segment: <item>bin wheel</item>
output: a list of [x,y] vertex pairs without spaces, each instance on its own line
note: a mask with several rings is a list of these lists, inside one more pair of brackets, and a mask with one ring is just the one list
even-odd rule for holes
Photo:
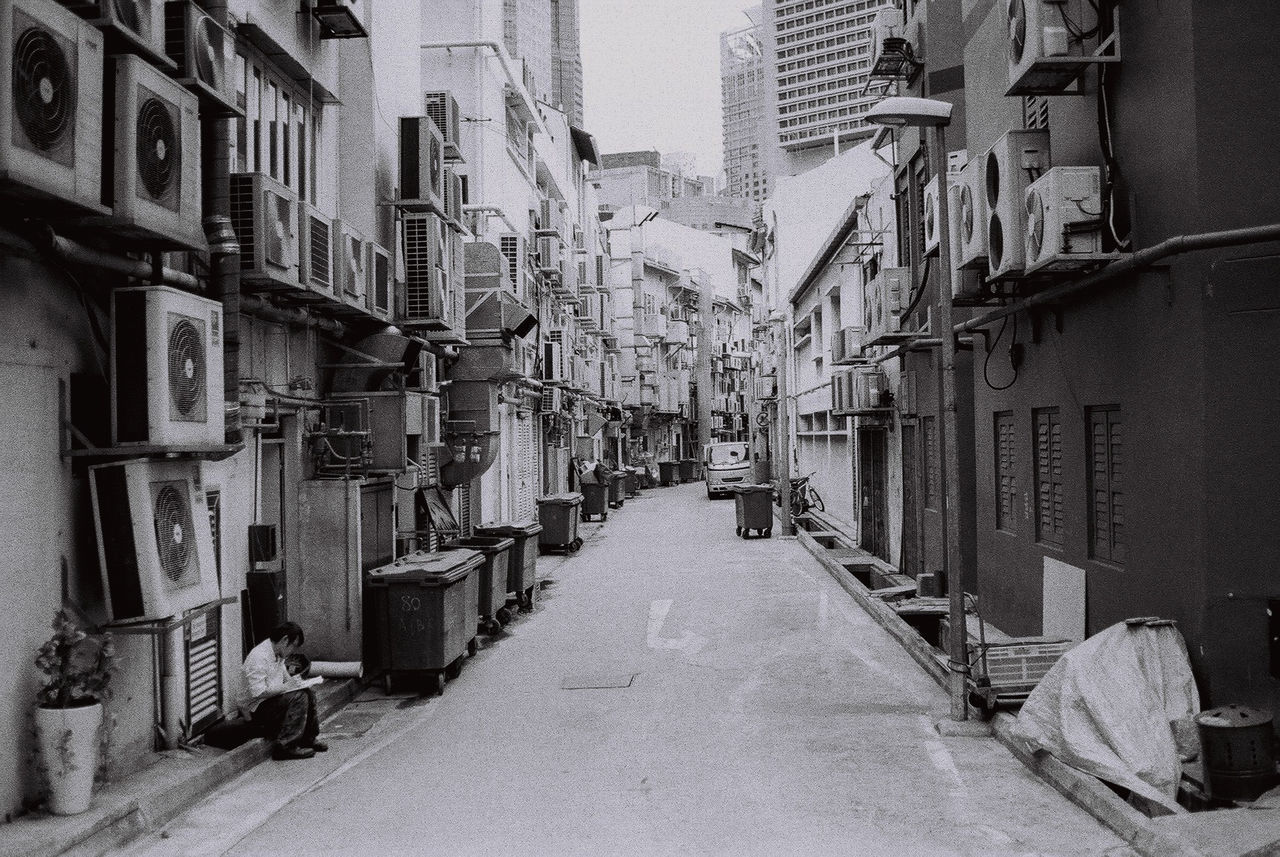
[[607,521],[608,517],[608,513],[607,512],[603,512],[602,514],[601,512],[601,518],[602,522]]
[[510,622],[512,617],[510,612],[507,608],[503,607],[496,612],[494,618],[500,627]]
[[743,532],[743,528],[741,527],[736,527],[735,534],[739,536],[742,536]]
[[440,696],[444,694],[446,679],[443,671],[436,671],[428,675],[426,686],[427,694],[431,696]]
[[577,552],[581,548],[583,544],[583,540],[579,537],[574,539],[570,546],[571,552]]
[[442,678],[452,679],[456,679],[460,674],[462,667],[463,656],[459,656],[446,667],[442,674]]
[[749,533],[749,529],[744,527],[740,535],[744,539],[750,539]]
[[473,637],[467,642],[467,653],[468,657],[473,657],[477,654],[478,648],[477,638]]
[[392,675],[389,669],[383,676],[383,687],[385,695],[390,695],[392,691]]
[[763,538],[771,538],[771,528],[765,528],[763,531]]

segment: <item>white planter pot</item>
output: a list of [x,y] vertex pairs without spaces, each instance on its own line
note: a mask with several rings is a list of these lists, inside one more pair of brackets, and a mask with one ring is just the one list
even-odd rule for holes
[[71,815],[86,811],[90,804],[94,779],[99,759],[99,733],[103,717],[103,709],[101,704],[72,708],[36,708],[35,713],[38,741],[50,788],[49,808],[54,814]]

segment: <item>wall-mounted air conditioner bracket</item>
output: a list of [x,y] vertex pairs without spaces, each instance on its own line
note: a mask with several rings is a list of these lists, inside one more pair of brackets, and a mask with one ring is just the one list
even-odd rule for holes
[[1112,28],[1107,37],[1101,40],[1093,51],[1083,56],[1044,57],[1035,61],[1018,80],[1011,83],[1005,95],[1010,96],[1043,95],[1086,95],[1082,80],[1086,70],[1093,66],[1121,62],[1119,18],[1118,6],[1112,10]]

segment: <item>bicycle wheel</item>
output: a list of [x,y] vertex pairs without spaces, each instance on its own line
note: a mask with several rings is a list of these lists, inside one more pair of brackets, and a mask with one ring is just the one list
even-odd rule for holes
[[825,506],[821,497],[816,490],[811,487],[808,490],[808,501],[810,506],[817,509],[819,511],[825,511]]
[[800,491],[793,491],[790,498],[790,513],[793,518],[802,514],[805,510],[803,497]]

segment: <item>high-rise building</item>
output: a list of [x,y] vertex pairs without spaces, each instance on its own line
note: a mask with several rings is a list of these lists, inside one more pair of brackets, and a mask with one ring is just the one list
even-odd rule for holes
[[552,33],[551,56],[551,91],[553,102],[561,106],[568,115],[571,125],[583,128],[583,74],[581,57],[578,0],[550,0]]
[[763,10],[758,6],[745,12],[748,23],[740,27],[720,33],[720,70],[721,74],[723,155],[727,195],[760,201],[766,197],[770,189],[769,150],[772,146],[770,125],[766,111],[766,64],[761,22]]
[[[871,25],[877,9],[889,4],[884,0],[768,0],[764,5],[765,52],[769,66],[768,110],[777,118],[774,145],[781,149],[783,172],[794,172],[823,161],[836,149],[871,135],[861,116],[882,93],[865,90],[871,57]],[[826,155],[807,150],[828,148]]]

